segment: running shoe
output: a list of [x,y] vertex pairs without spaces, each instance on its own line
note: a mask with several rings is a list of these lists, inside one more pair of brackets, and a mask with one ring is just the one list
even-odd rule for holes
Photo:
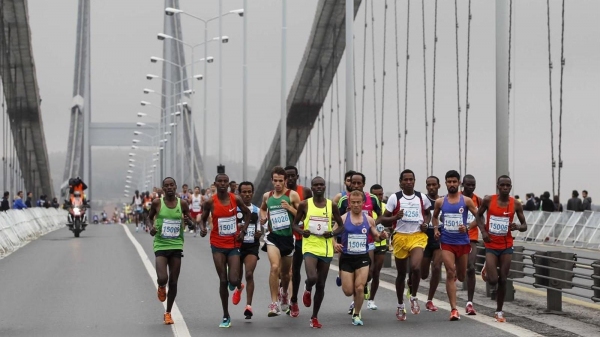
[[305,288],[302,299],[305,306],[306,307],[310,307],[311,305],[312,300],[311,291],[306,290],[306,286]]
[[450,321],[455,321],[460,320],[460,316],[458,310],[456,309],[452,309],[450,315]]
[[418,301],[419,300],[415,297],[413,297],[410,299],[411,307],[411,312],[415,315],[419,314],[420,312],[420,307]]
[[253,315],[252,308],[250,305],[247,305],[244,312],[245,319],[251,319]]
[[367,308],[371,310],[377,310],[378,308],[374,301],[373,300],[369,300],[367,303]]
[[274,317],[279,315],[280,314],[279,309],[276,303],[271,303],[269,306],[268,318],[269,317]]
[[406,310],[403,304],[402,307],[397,307],[396,316],[399,321],[405,321],[406,319]]
[[360,317],[357,315],[356,315],[352,317],[352,324],[355,326],[363,326],[364,324]]
[[369,300],[370,296],[370,287],[368,283],[366,285],[365,283],[364,292],[364,298],[365,300]]
[[426,310],[432,312],[434,312],[438,310],[438,307],[435,306],[431,300],[428,300],[426,303]]
[[231,321],[230,317],[224,317],[222,320],[222,321],[219,326],[219,328],[229,328],[231,325]]
[[502,323],[506,322],[506,320],[504,316],[504,312],[502,311],[497,311],[499,312],[495,312],[495,318],[496,322]]
[[309,324],[310,322],[310,327],[315,328],[320,328],[322,327],[322,323],[321,325],[316,317],[313,318],[312,317],[310,321]]
[[299,316],[299,307],[297,302],[292,302],[288,311],[288,313],[290,316],[295,318]]
[[355,306],[354,303],[354,301],[352,301],[350,305],[348,310],[348,314],[352,314]]
[[466,314],[469,315],[476,315],[476,311],[474,310],[472,302],[468,302],[466,306]]
[[289,308],[290,304],[287,293],[282,293],[280,299],[281,297],[280,303],[280,307],[282,311],[287,312],[287,311]]
[[342,284],[340,276],[338,275],[336,278],[336,285],[339,287],[341,287]]
[[166,300],[167,296],[166,286],[158,286],[157,295],[158,298],[160,302],[164,302]]
[[171,313],[167,312],[164,315],[164,323],[165,325],[169,325],[174,324],[174,321],[172,320]]
[[242,282],[240,288],[236,288],[233,293],[232,298],[232,303],[235,305],[239,304],[239,303],[241,299],[242,292],[245,286]]

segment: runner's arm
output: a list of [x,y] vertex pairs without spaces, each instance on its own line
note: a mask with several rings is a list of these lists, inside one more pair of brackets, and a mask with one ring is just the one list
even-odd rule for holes
[[156,229],[154,225],[154,219],[158,211],[160,211],[161,202],[160,199],[155,199],[152,203],[149,213],[146,219],[146,225],[149,229],[150,228],[149,232],[152,237],[156,234]]
[[[471,198],[465,197],[465,202],[468,209],[471,213],[472,214],[477,214],[477,212],[478,210],[473,201]],[[471,229],[476,227],[478,225],[477,224],[476,220],[469,224],[467,224],[467,230],[471,230]]]
[[340,213],[339,209],[335,203],[332,203],[332,214],[334,222],[333,230],[332,232],[332,236],[334,236],[333,233],[337,228],[343,227],[343,222],[342,217],[340,214]]
[[202,232],[206,233],[207,229],[206,223],[211,212],[212,212],[212,208],[213,204],[212,199],[208,199],[208,200],[204,202],[203,208],[203,212],[201,216],[200,223],[200,227]]
[[478,209],[476,218],[477,224],[482,236],[482,239],[486,242],[490,242],[489,234],[488,233],[485,228],[485,225],[484,214],[487,210],[488,209],[491,197],[489,196],[485,196],[480,207]]
[[[380,233],[377,229],[376,226],[375,221],[372,217],[368,216],[367,215],[367,219],[370,227],[371,234],[373,235],[375,241],[379,242],[386,239],[388,234],[384,231]],[[384,233],[386,234],[381,234]]]
[[304,236],[306,232],[310,233],[309,232],[304,230],[304,225],[301,226],[300,223],[301,219],[304,220],[306,213],[307,205],[306,201],[304,201],[299,204],[297,212],[292,225],[292,228],[295,233],[299,234]]
[[244,226],[242,230],[243,233],[246,234],[248,226],[249,226],[250,222],[251,211],[250,210],[245,204],[239,195],[236,195],[236,202],[241,211],[243,215],[243,220]]
[[347,213],[341,216],[342,227],[341,225],[332,232],[332,236],[336,237],[340,235],[345,231],[345,226],[344,228],[343,224],[347,217],[349,213]]
[[515,208],[515,212],[520,222],[520,225],[518,226],[517,227],[515,223],[514,229],[512,227],[513,224],[511,224],[511,230],[515,230],[519,230],[520,232],[524,232],[527,230],[527,226],[525,217],[523,211],[523,207],[521,203],[517,200],[515,200],[514,205]]

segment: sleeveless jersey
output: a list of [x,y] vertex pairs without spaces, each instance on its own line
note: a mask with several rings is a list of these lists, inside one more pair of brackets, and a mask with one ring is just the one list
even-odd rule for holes
[[152,201],[152,199],[148,197],[145,197],[144,200],[144,207],[149,211],[151,207]]
[[421,232],[420,225],[424,222],[424,218],[423,214],[431,207],[431,203],[428,198],[424,198],[420,192],[414,190],[414,194],[410,196],[405,195],[401,190],[389,197],[388,202],[386,206],[386,210],[393,214],[397,214],[401,208],[404,210],[404,214],[402,218],[396,221],[395,228],[395,232],[406,234],[411,234]]
[[[305,200],[304,195],[304,187],[300,185],[297,185],[296,189],[294,190],[298,193],[300,201],[304,201]],[[303,236],[295,232],[293,232],[294,237],[297,242],[302,240],[303,238]]]
[[370,227],[366,216],[363,212],[363,220],[362,224],[358,225],[354,225],[351,221],[351,214],[348,214],[344,223],[344,228],[345,230],[342,235],[342,250],[344,254],[355,255],[360,255],[367,254],[368,250],[367,238]]
[[[469,230],[469,237],[471,241],[478,241],[479,239],[479,230],[477,226],[476,227]],[[468,213],[467,226],[474,221],[475,221],[475,215],[474,215],[469,211]],[[477,209],[480,207],[479,200],[478,196],[474,193],[472,199]]]
[[180,199],[181,198],[183,200],[188,200],[189,198],[189,193],[181,193]]
[[515,202],[513,197],[509,197],[509,203],[507,207],[498,207],[498,195],[492,195],[489,206],[487,211],[486,228],[487,231],[491,240],[491,243],[485,243],[485,248],[501,250],[513,247],[513,238],[509,227],[513,220],[515,212],[514,207]]
[[202,197],[203,196],[199,195],[198,196],[192,195],[191,202],[191,211],[195,213],[201,213],[202,209]]
[[[364,192],[364,201],[362,210],[363,214],[367,215],[375,219],[377,218],[377,213],[381,211],[381,207],[378,200],[376,196],[367,192]],[[338,203],[339,208],[342,215],[348,212],[349,207],[350,209],[349,200],[349,195],[347,194],[342,197]],[[368,234],[368,244],[374,243],[374,239],[371,232],[369,230]],[[383,241],[375,244],[377,246],[385,246],[387,242]]]
[[459,197],[459,202],[455,204],[450,203],[448,200],[448,196],[444,197],[443,204],[441,208],[442,213],[441,217],[442,221],[440,242],[445,244],[456,245],[462,245],[470,243],[468,232],[462,233],[459,232],[459,225],[467,225],[468,210],[462,194]]
[[134,200],[135,208],[136,211],[141,209],[142,202],[142,198],[139,196],[134,196]]
[[428,224],[428,228],[426,233],[428,237],[428,244],[436,244],[438,243],[436,239],[435,238],[433,224],[432,220],[433,218],[433,214],[435,202],[436,201],[428,196],[430,195],[424,195],[429,199],[431,206],[427,209],[430,213],[431,217],[430,216],[430,221]]
[[[254,237],[255,233],[260,230],[260,225],[258,221],[259,208],[252,203],[248,208],[250,209],[251,213],[249,224],[247,228],[247,231],[245,235],[243,240],[242,247],[251,247],[260,245],[260,242],[256,241]],[[241,213],[240,209],[241,208],[237,207],[237,217],[240,221],[240,228],[243,228],[244,224],[243,219],[243,213]]]
[[268,218],[268,222],[271,229],[271,233],[281,236],[292,236],[292,230],[291,225],[293,222],[294,218],[293,214],[282,207],[281,202],[285,200],[288,204],[292,204],[289,196],[291,191],[288,189],[285,194],[278,198],[274,197],[274,192],[271,191],[267,200]]
[[222,205],[217,194],[213,195],[212,223],[213,227],[210,236],[210,244],[216,248],[229,249],[239,248],[240,244],[236,239],[239,233],[239,229],[237,225],[236,215],[237,213],[237,205],[235,195],[231,193],[228,193],[230,201],[228,205]]
[[[332,209],[332,201],[326,198],[326,208],[318,208],[315,204],[312,197],[307,200],[307,212],[303,222],[304,230],[308,230],[313,234],[321,235],[325,232],[332,231],[332,220],[333,216]],[[321,236],[316,236],[312,235],[302,240],[302,253],[311,253],[317,256],[324,257],[333,257],[333,239],[329,238],[327,239]]]
[[154,237],[154,251],[183,249],[184,237],[184,223],[182,220],[183,214],[181,208],[181,200],[177,197],[177,206],[174,208],[168,208],[162,197],[161,200],[161,207],[155,221],[155,225],[157,232]]

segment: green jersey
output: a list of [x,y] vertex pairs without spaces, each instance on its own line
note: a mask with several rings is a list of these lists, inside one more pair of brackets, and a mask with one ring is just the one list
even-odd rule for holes
[[164,201],[164,198],[161,198],[161,207],[159,212],[156,217],[155,226],[157,231],[154,237],[154,251],[175,250],[182,250],[184,241],[184,229],[183,214],[181,208],[181,202],[180,198],[177,198],[177,206],[174,208],[168,208]]
[[278,198],[274,197],[274,192],[271,192],[266,202],[269,215],[268,220],[273,233],[277,235],[284,236],[292,236],[292,229],[291,225],[293,222],[294,218],[293,214],[282,207],[281,202],[285,200],[288,204],[293,205],[289,196],[291,190],[288,189],[285,194]]

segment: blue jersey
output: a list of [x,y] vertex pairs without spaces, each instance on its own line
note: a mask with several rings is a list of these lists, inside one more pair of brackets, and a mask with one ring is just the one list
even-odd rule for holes
[[461,193],[459,203],[451,204],[448,200],[448,196],[444,197],[443,204],[441,208],[441,220],[442,224],[441,229],[441,237],[440,239],[441,243],[455,245],[460,245],[469,244],[470,242],[468,231],[461,233],[459,231],[459,226],[462,225],[468,226],[468,210],[462,194]]
[[358,255],[367,254],[368,250],[367,240],[368,238],[368,234],[370,231],[370,226],[366,216],[363,212],[362,216],[363,220],[362,224],[358,225],[354,225],[351,220],[351,214],[348,214],[344,223],[344,231],[342,235],[342,249],[344,254],[354,255]]

